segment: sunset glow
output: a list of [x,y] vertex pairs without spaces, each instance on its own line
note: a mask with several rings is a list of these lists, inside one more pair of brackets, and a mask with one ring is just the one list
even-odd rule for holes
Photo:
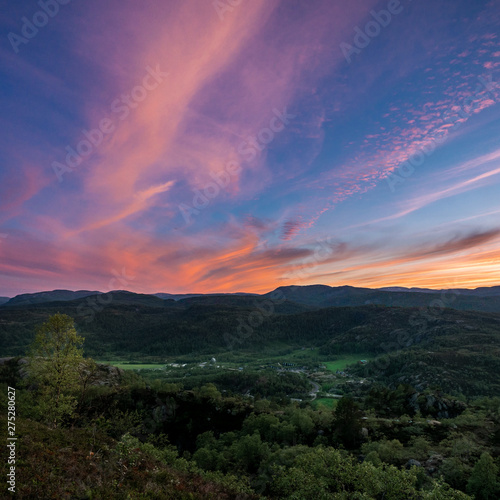
[[497,1],[323,0],[253,0],[239,2],[126,0],[67,2],[30,38],[23,17],[31,24],[40,6],[24,0],[11,3],[0,19],[2,30],[0,82],[0,296],[54,289],[129,290],[141,293],[266,292],[282,285],[326,284],[369,287],[398,286],[438,288],[471,288],[500,284],[500,7]]

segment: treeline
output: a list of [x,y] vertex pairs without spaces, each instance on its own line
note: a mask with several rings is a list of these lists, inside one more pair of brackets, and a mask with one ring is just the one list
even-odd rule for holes
[[396,387],[400,384],[409,384],[421,390],[428,387],[432,387],[457,396],[472,398],[480,395],[493,397],[500,394],[500,359],[498,351],[495,347],[489,349],[489,352],[482,352],[483,345],[477,345],[458,347],[460,339],[457,339],[457,348],[440,348],[430,352],[426,348],[401,350],[392,352],[374,359],[364,366],[354,365],[350,367],[350,373],[384,383],[389,386]]
[[318,365],[322,360],[347,354],[364,354],[377,357],[365,367],[353,367],[351,372],[395,387],[402,382],[421,388],[427,387],[438,381],[442,390],[459,396],[494,395],[500,391],[500,315],[450,310],[434,311],[374,306],[329,308],[296,313],[290,312],[291,303],[278,304],[275,311],[250,330],[238,330],[257,310],[248,306],[255,298],[242,297],[205,298],[199,302],[187,300],[182,304],[154,299],[155,306],[127,302],[129,295],[122,299],[119,294],[110,304],[93,311],[92,317],[78,315],[88,307],[85,300],[33,306],[0,308],[0,347],[3,355],[22,355],[33,339],[35,327],[59,310],[75,316],[77,332],[86,338],[85,354],[102,359],[124,359],[145,358],[163,360],[168,356],[222,355],[232,348],[235,353],[285,350],[290,345],[319,348]]
[[78,332],[86,338],[85,350],[89,355],[100,358],[134,356],[165,356],[224,351],[230,346],[234,349],[261,349],[274,343],[300,343],[307,346],[321,347],[321,354],[328,355],[358,353],[383,354],[411,346],[443,348],[480,348],[487,354],[490,346],[496,349],[499,344],[499,314],[464,312],[448,309],[433,315],[414,308],[393,308],[381,306],[333,307],[304,312],[293,313],[287,310],[287,303],[276,305],[274,313],[260,319],[257,326],[249,326],[257,309],[246,304],[243,306],[195,303],[181,306],[173,301],[161,301],[161,308],[138,304],[121,304],[117,297],[107,305],[95,310],[91,316],[79,314],[88,299],[44,305],[0,308],[0,347],[5,355],[22,355],[33,339],[35,326],[59,311],[74,318]]
[[[304,398],[311,390],[311,385],[303,376],[297,373],[285,372],[278,373],[270,371],[258,371],[250,369],[243,371],[226,371],[222,372],[203,369],[196,373],[187,377],[183,375],[176,376],[169,373],[168,382],[179,383],[185,389],[192,389],[210,383],[216,385],[219,390],[236,395],[248,393],[252,397],[257,399],[264,398],[280,399],[293,398]],[[154,378],[154,374],[149,374],[148,378]]]

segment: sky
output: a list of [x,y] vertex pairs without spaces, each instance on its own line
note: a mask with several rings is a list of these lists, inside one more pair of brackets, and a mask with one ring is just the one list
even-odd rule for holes
[[389,286],[448,288],[500,285],[500,2],[483,0],[176,0],[106,0],[0,0],[0,296],[56,289],[129,290],[141,293],[266,292],[282,285],[347,285],[373,288]]

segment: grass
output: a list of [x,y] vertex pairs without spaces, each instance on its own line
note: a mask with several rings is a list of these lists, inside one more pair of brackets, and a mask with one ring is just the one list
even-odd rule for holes
[[[258,369],[258,365],[269,364],[276,364],[279,362],[292,362],[298,365],[307,364],[314,361],[325,365],[329,371],[344,370],[348,365],[359,362],[359,360],[364,359],[369,360],[370,356],[361,354],[343,355],[336,360],[330,361],[322,361],[318,353],[319,349],[290,349],[289,347],[287,351],[280,345],[282,352],[269,352],[267,356],[260,356],[255,353],[241,353],[233,358],[232,356],[219,356],[216,365],[222,365],[226,368],[237,368],[243,365]],[[165,368],[166,363],[122,361],[105,361],[99,361],[99,362],[109,364],[125,370],[156,370]],[[193,359],[189,359],[190,363],[188,370],[190,372],[194,365],[198,365],[199,361],[193,363]],[[208,362],[212,356],[207,355],[200,358],[200,359]],[[179,358],[168,362],[188,362],[180,357]]]
[[338,401],[338,399],[328,398],[317,398],[313,403],[314,409],[320,409],[318,408],[321,404],[322,405],[329,409],[333,409],[336,405]]
[[292,362],[299,366],[307,364],[321,361],[318,348],[301,348],[280,343],[270,347],[263,351],[243,351],[224,353],[211,353],[192,355],[182,355],[169,357],[163,363],[159,363],[155,360],[138,359],[137,362],[118,359],[113,361],[105,360],[99,360],[98,362],[112,365],[126,370],[153,369],[164,368],[167,363],[188,363],[187,371],[189,371],[200,363],[205,362],[210,363],[210,359],[214,356],[217,360],[216,364],[225,368],[237,368],[241,366],[252,367],[258,369],[261,365],[274,364],[281,362]]
[[371,359],[370,356],[361,354],[356,354],[352,355],[346,355],[341,358],[334,361],[328,361],[323,363],[329,371],[336,372],[337,369],[343,371],[349,365],[354,363],[358,363],[360,360],[364,359],[368,361]]

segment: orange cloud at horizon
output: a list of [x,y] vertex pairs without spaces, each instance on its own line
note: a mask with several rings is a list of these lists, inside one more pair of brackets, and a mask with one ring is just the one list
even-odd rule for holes
[[[401,248],[390,258],[383,249],[376,247],[357,247],[339,241],[293,248],[287,241],[279,248],[266,248],[261,246],[259,234],[253,228],[231,227],[219,233],[216,239],[208,233],[191,237],[181,236],[174,241],[161,241],[144,236],[127,239],[120,230],[110,233],[101,228],[100,235],[109,237],[96,246],[82,238],[63,249],[52,244],[33,241],[20,252],[13,237],[10,246],[4,242],[0,247],[5,275],[18,277],[29,276],[37,282],[53,283],[53,288],[74,288],[74,282],[82,283],[79,288],[96,289],[103,291],[122,288],[141,293],[167,292],[172,293],[215,293],[244,292],[263,293],[284,285],[298,285],[323,284],[334,286],[346,285],[373,288],[396,286],[432,288],[471,288],[500,284],[500,230],[468,235],[443,242],[413,247]],[[113,278],[117,273],[128,277],[120,287]],[[220,238],[227,242],[221,245]],[[61,274],[67,277],[61,280]]]

